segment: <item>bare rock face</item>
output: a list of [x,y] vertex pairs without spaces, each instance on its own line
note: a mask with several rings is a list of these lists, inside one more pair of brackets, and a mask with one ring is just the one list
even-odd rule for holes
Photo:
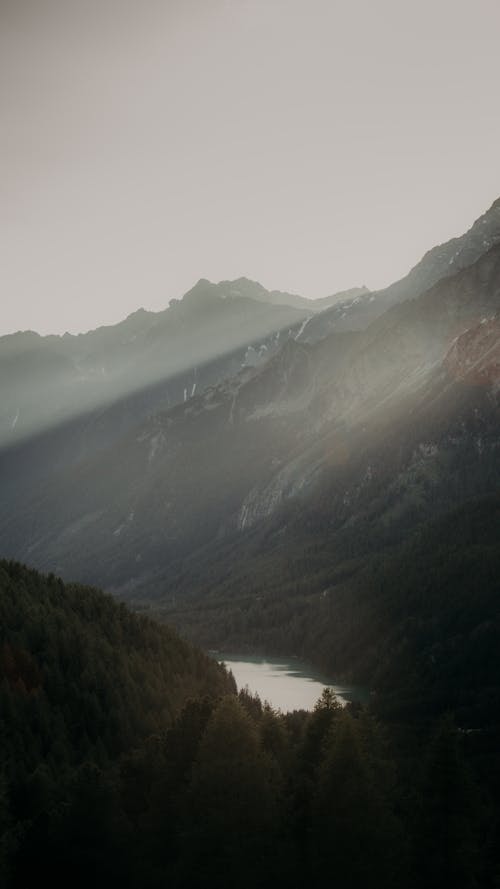
[[[295,335],[308,315],[299,307],[274,302],[262,286],[250,281],[245,288],[239,281],[216,284],[202,279],[180,300],[172,300],[168,308],[161,312],[137,311],[119,324],[101,328],[76,336],[40,336],[31,332],[23,332],[0,338],[0,447],[13,444],[83,414],[105,408],[123,398],[134,397],[143,390],[150,389],[143,400],[150,412],[156,401],[157,407],[182,401],[184,390],[190,392],[194,383],[199,387],[238,372],[248,347],[259,351],[275,334]],[[169,396],[155,394],[153,388],[162,383]],[[217,371],[204,374],[204,369],[209,362],[216,363]]]
[[458,381],[474,386],[482,386],[496,395],[500,390],[500,317],[497,315],[490,318],[483,318],[479,324],[468,329],[455,339],[445,358],[445,365],[448,373]]

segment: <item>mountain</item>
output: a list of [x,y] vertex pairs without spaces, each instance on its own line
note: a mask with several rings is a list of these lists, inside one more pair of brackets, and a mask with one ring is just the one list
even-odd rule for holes
[[[497,202],[462,240],[452,271],[433,282],[451,248],[433,250],[385,299],[390,305],[369,323],[352,330],[323,327],[323,335],[307,338],[308,324],[323,322],[330,309],[268,338],[269,348],[243,346],[232,353],[233,372],[224,376],[230,356],[205,364],[204,383],[169,407],[151,387],[105,409],[102,422],[90,421],[89,450],[78,450],[79,427],[64,427],[71,458],[65,459],[62,428],[4,453],[0,471],[4,496],[0,516],[2,552],[67,577],[101,585],[141,607],[169,618],[203,646],[227,645],[306,656],[337,672],[382,683],[404,663],[404,650],[396,647],[390,665],[376,670],[384,646],[392,645],[403,625],[404,602],[392,593],[382,607],[392,617],[370,637],[374,616],[372,577],[382,577],[376,589],[394,590],[406,558],[429,559],[430,588],[437,591],[439,558],[429,546],[434,532],[446,538],[446,560],[453,560],[450,531],[455,520],[464,526],[464,547],[473,566],[484,556],[494,567],[497,550],[482,551],[463,516],[478,515],[478,525],[498,520],[487,499],[499,486],[498,442],[500,438],[500,243],[489,245],[499,218]],[[246,294],[260,285],[238,282],[239,295],[202,280],[171,311],[186,319],[227,306],[236,314],[270,308]],[[437,657],[429,638],[431,619],[422,610],[415,583],[406,593],[414,626],[422,626],[415,684],[423,678],[425,656]],[[491,589],[477,620],[467,583],[460,588],[461,606],[468,615],[462,637],[470,641],[481,621],[492,622],[495,599]],[[348,625],[367,641],[363,658]],[[358,595],[361,603],[356,622],[349,608]],[[355,306],[372,305],[372,295],[361,294]],[[477,231],[485,228],[490,234],[480,242]],[[451,641],[443,634],[443,647],[449,654]],[[412,281],[411,299],[401,296]],[[129,409],[127,423],[116,422]]]
[[[311,346],[291,339],[266,364],[242,369],[236,377],[200,393],[170,410],[156,414],[108,449],[51,479],[26,501],[5,503],[0,526],[5,551],[47,569],[109,587],[124,595],[150,595],[168,587],[176,562],[188,556],[192,564],[197,550],[242,533],[278,514],[289,502],[305,504],[310,496],[317,510],[317,492],[332,488],[327,517],[320,510],[321,522],[356,522],[355,504],[378,515],[379,524],[401,528],[405,514],[426,516],[439,508],[438,487],[432,503],[421,501],[419,475],[436,473],[442,487],[443,507],[469,496],[468,484],[454,480],[454,460],[467,459],[471,464],[471,495],[489,491],[495,472],[497,356],[500,267],[500,247],[494,247],[472,266],[443,280],[415,299],[396,305],[364,331],[333,334]],[[394,516],[378,500],[380,488],[399,502]],[[485,384],[472,386],[466,373],[470,362]],[[477,467],[477,436],[482,435],[481,462]],[[475,431],[463,435],[464,422]],[[444,464],[440,445],[446,441]]]
[[[498,868],[500,653],[498,582],[500,564],[500,242],[477,241],[477,223],[446,274],[439,276],[449,251],[441,247],[385,295],[362,292],[314,315],[274,303],[254,282],[200,282],[162,316],[132,315],[122,352],[114,328],[52,345],[30,333],[3,342],[3,385],[18,401],[14,433],[23,411],[45,429],[14,439],[0,451],[0,544],[2,553],[17,560],[0,562],[0,881],[13,889],[38,882],[121,887],[204,886],[358,886],[494,886]],[[340,707],[328,688],[312,712],[276,713],[244,689],[236,696],[232,677],[191,644],[209,649],[303,657],[334,677],[369,687],[369,705]],[[71,408],[77,348],[85,393]],[[129,607],[93,588],[63,582],[57,575],[104,586]],[[110,384],[92,393],[92,373],[101,366]],[[45,577],[19,564],[20,559],[52,573]]]
[[[179,638],[173,630],[133,613],[98,590],[65,583],[58,577],[42,575],[18,563],[0,561],[0,640],[1,712],[15,714],[11,721],[2,725],[2,761],[16,756],[19,770],[34,771],[42,761],[52,771],[61,767],[62,748],[70,748],[74,764],[108,755],[118,755],[152,733],[167,728],[190,696],[227,693],[233,690],[233,684],[217,663]],[[147,707],[139,708],[137,702],[148,699]],[[30,744],[30,736],[36,737],[36,743]]]
[[108,838],[125,826],[123,813],[109,817],[117,798],[116,787],[125,756],[129,757],[129,776],[133,775],[135,751],[153,736],[159,737],[172,727],[189,700],[198,697],[209,710],[222,695],[235,694],[234,681],[219,664],[180,639],[172,629],[136,615],[98,590],[65,584],[54,576],[45,577],[17,563],[0,561],[0,878],[3,887],[31,886],[44,870],[49,885],[66,886],[69,870],[75,870],[74,885],[87,886],[90,877],[100,885],[104,867],[117,871],[130,835],[120,850]]
[[[256,363],[277,342],[276,335],[296,335],[307,318],[344,295],[340,294],[316,301],[290,294],[267,290],[256,282],[243,278],[214,284],[203,278],[179,300],[173,298],[165,310],[155,313],[140,309],[118,324],[100,328],[81,335],[42,336],[30,331],[0,337],[0,446],[10,445],[96,409],[100,410],[122,398],[134,396],[160,383],[176,380],[159,406],[184,400],[192,390],[231,375],[245,362]],[[201,370],[215,361],[219,363],[217,375]],[[365,288],[355,288],[345,294],[351,296],[366,292]],[[228,365],[221,371],[221,362],[226,356]]]
[[94,457],[151,415],[186,400],[196,392],[238,373],[241,368],[257,365],[278,350],[286,339],[297,335],[307,317],[297,309],[268,305],[243,295],[231,296],[225,287],[201,281],[179,301],[175,301],[163,312],[154,314],[140,310],[118,325],[76,336],[44,337],[28,332],[0,338],[0,482],[6,497],[11,493],[19,507],[24,497],[62,471]]
[[370,291],[365,286],[352,288],[332,294],[323,298],[311,299],[295,294],[275,290],[269,291],[256,282],[243,277],[234,281],[224,281],[212,286],[220,288],[227,296],[236,297],[246,297],[272,305],[283,306],[289,306],[305,311],[310,315],[320,312],[329,307],[345,300],[352,300],[360,296],[368,295]]
[[13,444],[91,410],[100,410],[124,397],[132,396],[148,387],[182,377],[183,385],[173,386],[166,396],[174,402],[188,396],[195,385],[204,385],[206,381],[198,370],[214,360],[230,356],[227,372],[234,371],[234,353],[238,352],[237,367],[244,363],[247,349],[268,349],[270,340],[294,327],[298,329],[306,317],[303,310],[230,293],[231,288],[201,280],[180,300],[173,300],[163,312],[155,313],[139,310],[117,325],[99,328],[86,334],[42,337],[32,332],[19,333],[0,338],[0,446]]
[[451,276],[473,264],[482,255],[500,242],[500,197],[493,202],[489,209],[476,220],[467,232],[429,250],[418,264],[401,280],[382,291],[384,299],[389,302],[402,301],[412,296],[416,291],[423,292],[439,280]]
[[481,215],[466,233],[443,244],[432,248],[424,256],[406,276],[383,290],[358,294],[352,299],[343,299],[341,303],[337,303],[317,317],[311,319],[301,332],[301,341],[312,342],[332,331],[365,329],[374,319],[378,317],[394,304],[416,297],[444,278],[453,276],[460,271],[475,263],[487,251],[500,242],[500,197],[492,205],[487,212]]
[[79,336],[44,337],[28,332],[0,338],[0,480],[3,486],[16,490],[18,495],[48,481],[58,471],[94,457],[147,418],[237,374],[242,366],[255,366],[276,352],[289,336],[311,345],[335,332],[364,329],[393,303],[417,295],[444,275],[470,263],[500,238],[500,201],[496,201],[465,235],[430,251],[403,281],[375,294],[361,288],[313,301],[265,288],[245,278],[213,284],[203,278],[180,300],[173,300],[168,308],[159,314],[140,310],[118,325],[98,329]]
[[[119,324],[76,336],[40,336],[30,331],[0,338],[0,479],[5,490],[11,488],[19,499],[32,486],[49,480],[56,472],[97,454],[154,413],[187,400],[192,395],[237,374],[242,367],[256,366],[278,350],[288,337],[297,337],[309,316],[300,306],[309,307],[313,301],[287,294],[266,291],[260,284],[244,279],[213,284],[203,278],[180,300],[172,300],[166,311],[155,313],[140,309]],[[293,308],[285,303],[289,295]]]
[[[460,724],[476,729],[497,726],[500,698],[498,593],[500,502],[498,494],[466,499],[457,507],[450,498],[436,519],[427,514],[414,523],[405,520],[401,529],[387,523],[384,515],[380,529],[375,527],[374,499],[351,526],[329,519],[325,500],[288,513],[286,531],[282,520],[254,527],[246,539],[222,541],[182,567],[168,583],[169,596],[161,595],[154,605],[158,614],[178,625],[182,632],[206,648],[289,657],[293,655],[307,659],[329,674],[343,680],[362,682],[372,689],[371,707],[386,719],[426,720],[453,709]],[[386,506],[394,511],[394,500],[388,496]]]

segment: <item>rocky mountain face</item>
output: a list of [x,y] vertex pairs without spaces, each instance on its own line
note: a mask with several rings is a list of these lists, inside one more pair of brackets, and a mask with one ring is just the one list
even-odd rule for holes
[[[118,325],[100,328],[87,334],[42,337],[29,331],[0,338],[0,446],[12,444],[84,413],[110,405],[119,399],[176,377],[181,383],[170,387],[168,398],[171,404],[189,397],[195,384],[202,386],[217,379],[210,374],[205,378],[197,371],[212,361],[230,357],[222,374],[231,374],[243,364],[248,347],[264,351],[270,347],[270,338],[294,328],[296,333],[307,316],[301,309],[252,298],[242,293],[236,296],[224,285],[212,285],[201,280],[182,300],[173,300],[166,310],[156,313],[139,310]],[[255,285],[260,295],[265,290]],[[234,352],[239,352],[235,365]]]
[[420,262],[403,279],[387,288],[383,293],[384,299],[391,302],[401,301],[411,297],[416,291],[422,292],[441,279],[452,276],[472,264],[491,248],[500,242],[500,197],[492,205],[487,212],[480,216],[466,233],[428,251]]
[[237,297],[244,296],[273,305],[285,305],[306,311],[311,316],[341,302],[353,300],[360,296],[367,296],[370,292],[365,286],[352,288],[329,295],[325,297],[312,300],[299,295],[275,290],[269,292],[259,284],[246,278],[241,278],[234,281],[221,282],[217,285],[212,285],[223,289],[228,296]]
[[500,242],[500,197],[492,205],[487,212],[480,216],[466,233],[428,251],[419,263],[402,279],[383,290],[374,292],[357,293],[353,298],[337,301],[319,317],[312,318],[301,332],[301,340],[313,343],[318,337],[332,331],[365,329],[374,319],[378,317],[394,304],[413,298],[427,290],[439,281],[455,274],[473,264],[492,247]]
[[[6,504],[12,495],[19,509],[23,498],[58,474],[114,445],[122,436],[155,413],[184,402],[206,388],[238,373],[244,367],[256,367],[281,348],[286,339],[296,337],[308,316],[298,309],[265,303],[265,289],[249,282],[246,290],[224,286],[202,281],[162,313],[136,312],[119,325],[98,329],[81,336],[41,337],[29,331],[0,339],[0,482]],[[261,300],[248,296],[257,290]]]
[[[354,665],[347,630],[337,633],[338,622],[366,631],[350,612],[353,584],[361,584],[366,620],[373,620],[371,565],[404,548],[422,526],[443,517],[451,552],[450,515],[465,504],[488,497],[500,484],[500,205],[498,200],[465,236],[429,252],[407,278],[380,294],[361,293],[311,317],[299,308],[273,304],[277,297],[247,279],[215,285],[203,280],[159,317],[141,313],[127,320],[129,336],[122,354],[116,329],[93,332],[81,345],[87,374],[106,358],[106,374],[122,381],[139,378],[138,366],[172,368],[168,376],[143,385],[4,451],[0,463],[2,494],[0,533],[3,556],[14,557],[68,578],[102,585],[141,607],[155,607],[205,645],[242,643],[313,656],[323,616],[338,644],[335,669],[367,669],[379,657],[382,634],[373,643],[371,661]],[[53,394],[52,379],[64,378],[75,359],[73,337],[63,349],[32,349],[38,338],[26,334],[2,343],[6,392],[20,391],[36,374],[42,390]],[[476,513],[479,528],[493,512],[488,503]],[[198,357],[194,365],[179,366],[182,355]],[[204,357],[208,340],[214,353]]]
[[[187,559],[176,559],[134,593],[138,604],[143,596],[200,643],[230,651],[257,650],[306,656],[332,672],[405,694],[409,710],[450,705],[450,689],[455,688],[454,705],[477,707],[486,721],[496,693],[486,665],[494,662],[498,645],[498,603],[500,447],[500,249],[495,247],[474,266],[388,314],[363,335],[352,334],[349,351],[336,369],[337,385],[321,387],[324,427],[298,447],[269,480],[251,488],[238,515],[239,534],[226,533]],[[311,423],[311,410],[303,423]]]
[[[312,526],[366,534],[366,523],[374,516],[389,538],[427,515],[476,493],[488,492],[498,472],[498,313],[500,309],[500,248],[492,247],[475,264],[441,281],[419,296],[394,306],[365,330],[333,333],[311,345],[291,336],[265,363],[246,366],[230,379],[195,393],[185,402],[156,414],[129,431],[110,448],[54,476],[24,501],[22,510],[13,500],[2,515],[0,528],[5,552],[67,576],[102,584],[126,596],[156,598],[167,591],[184,560],[206,566],[208,553],[232,542],[241,559],[248,535],[279,523],[282,546],[295,526],[287,517],[290,510],[312,515]],[[181,593],[188,590],[176,579]]]
[[[134,405],[129,422],[140,422],[149,413],[184,400],[194,391],[233,375],[242,364],[256,364],[269,354],[271,334],[291,335],[310,345],[335,331],[363,330],[393,304],[418,295],[442,278],[470,265],[500,239],[500,198],[465,234],[429,251],[405,278],[383,291],[371,293],[364,286],[313,301],[293,294],[267,290],[257,283],[244,278],[214,284],[202,278],[181,300],[172,300],[168,308],[158,314],[140,309],[118,325],[100,328],[85,334],[41,337],[30,331],[0,338],[0,447],[14,445],[40,432],[132,397]],[[156,401],[156,393],[166,387],[153,388],[175,378],[176,384],[168,386],[168,396]],[[216,360],[218,371],[199,376],[199,368]],[[138,404],[145,404],[144,410],[133,414]]]
[[[164,311],[155,313],[140,309],[118,324],[100,328],[81,335],[41,336],[29,331],[0,338],[0,447],[19,443],[33,435],[97,410],[101,412],[122,398],[133,399],[134,405],[145,404],[145,413],[139,409],[132,422],[138,422],[154,410],[183,401],[197,389],[234,375],[244,364],[256,364],[282,344],[280,337],[296,336],[310,317],[344,296],[340,293],[316,302],[293,294],[267,290],[256,282],[243,278],[216,284],[202,279],[179,300],[173,299]],[[353,298],[366,288],[355,288],[345,294]],[[156,401],[157,383],[165,395]],[[216,373],[208,369],[216,363]]]

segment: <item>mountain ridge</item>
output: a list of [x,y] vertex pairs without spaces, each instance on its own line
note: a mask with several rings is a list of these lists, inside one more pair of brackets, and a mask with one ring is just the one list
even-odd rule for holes
[[[483,315],[499,314],[500,245],[490,249],[477,263],[442,281],[415,299],[395,306],[365,331],[333,334],[311,346],[292,339],[262,367],[248,367],[233,379],[205,390],[168,411],[157,414],[107,454],[59,480],[44,507],[36,507],[35,513],[61,513],[58,532],[55,525],[48,536],[32,536],[32,549],[22,551],[23,559],[52,551],[52,560],[41,565],[66,574],[68,567],[56,557],[68,546],[67,557],[73,566],[84,565],[71,540],[89,536],[84,549],[100,554],[98,561],[107,565],[106,575],[84,577],[119,589],[126,579],[127,590],[144,585],[140,579],[158,566],[205,545],[212,536],[232,534],[239,525],[243,531],[277,513],[289,501],[314,491],[329,468],[348,469],[380,433],[387,434],[394,422],[407,424],[408,405],[426,404],[435,379],[454,420],[453,391],[446,388],[450,366],[449,349],[457,334],[481,324],[490,351],[498,333],[494,322],[487,328],[481,322]],[[71,477],[77,507],[72,509],[63,492]],[[476,362],[483,359],[479,336],[475,334]],[[467,382],[456,377],[450,384],[463,386]],[[15,526],[3,520],[3,533]],[[92,478],[104,479],[96,490]],[[21,524],[14,536],[25,536]]]
[[[116,426],[123,409],[105,409],[100,443],[50,468],[51,455],[64,453],[60,441],[49,441],[37,470],[37,437],[17,465],[20,451],[14,447],[0,472],[4,493],[0,522],[4,552],[45,569],[107,587],[120,597],[175,621],[197,641],[217,647],[219,641],[248,637],[255,644],[314,658],[313,638],[319,626],[303,616],[324,595],[327,602],[340,577],[361,578],[373,560],[382,562],[433,519],[438,520],[500,488],[498,453],[500,437],[500,240],[496,240],[497,206],[490,221],[493,245],[477,239],[477,220],[472,241],[452,271],[420,292],[418,280],[409,298],[391,303],[370,322],[349,330],[347,303],[333,310],[346,312],[345,324],[328,327],[331,308],[309,320],[299,312],[294,325],[234,351],[234,361],[208,365],[203,377],[180,377],[173,404],[160,391],[133,406],[126,424]],[[194,304],[200,315],[222,305],[236,316],[269,309],[244,295],[220,297],[217,286],[202,280],[185,302],[171,307],[182,331]],[[374,295],[355,297],[352,310],[369,319]],[[334,660],[339,670],[358,669],[346,648]],[[22,492],[19,471],[32,461],[35,466]],[[422,270],[421,280],[438,274],[434,260]],[[321,324],[318,335],[308,336],[307,327]]]

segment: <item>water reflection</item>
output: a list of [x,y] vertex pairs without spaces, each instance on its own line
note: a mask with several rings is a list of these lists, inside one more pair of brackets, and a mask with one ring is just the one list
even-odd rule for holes
[[217,659],[225,663],[232,671],[239,689],[247,686],[251,692],[258,694],[263,702],[268,701],[274,708],[278,708],[284,712],[299,709],[312,710],[325,687],[331,687],[342,704],[352,700],[366,701],[368,694],[366,689],[346,684],[335,682],[317,671],[308,664],[295,659],[291,660],[233,655],[219,652],[213,654]]

